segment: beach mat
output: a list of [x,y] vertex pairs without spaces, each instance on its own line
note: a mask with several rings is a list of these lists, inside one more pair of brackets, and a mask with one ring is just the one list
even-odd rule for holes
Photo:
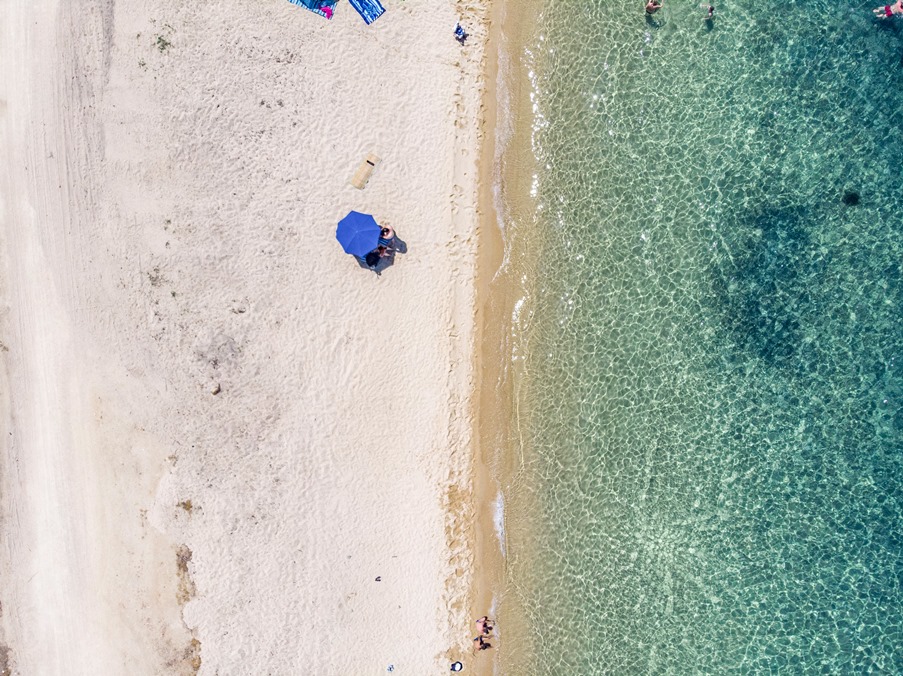
[[331,19],[334,13],[334,8],[339,0],[287,0],[294,5],[304,7],[315,13],[328,19]]
[[368,26],[383,14],[385,10],[378,0],[349,0],[349,2],[360,15]]
[[369,180],[374,169],[381,161],[379,157],[372,153],[367,155],[365,159],[361,163],[350,180],[350,184],[357,189],[363,190]]

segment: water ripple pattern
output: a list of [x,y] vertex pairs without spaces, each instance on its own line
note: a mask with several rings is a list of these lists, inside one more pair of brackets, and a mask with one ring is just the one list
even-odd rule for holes
[[504,195],[511,208],[512,280],[532,279],[525,293],[533,322],[514,350],[522,364],[517,391],[523,464],[506,493],[509,582],[503,611],[518,630],[506,632],[501,650],[505,674],[903,673],[903,285],[903,22],[877,21],[866,3],[717,2],[716,20],[708,24],[698,3],[670,1],[652,18],[643,17],[642,2],[548,0],[524,56],[533,79],[533,147],[538,169],[528,192]]

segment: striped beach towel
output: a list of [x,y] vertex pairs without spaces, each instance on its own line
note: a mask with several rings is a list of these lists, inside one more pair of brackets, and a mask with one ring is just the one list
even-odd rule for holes
[[339,0],[287,0],[294,5],[304,7],[328,19],[331,19],[334,13],[334,8],[338,1]]
[[383,14],[385,10],[378,0],[349,0],[349,2],[360,15],[368,25],[372,23]]

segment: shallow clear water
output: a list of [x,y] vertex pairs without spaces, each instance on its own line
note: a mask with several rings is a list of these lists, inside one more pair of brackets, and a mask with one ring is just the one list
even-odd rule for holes
[[525,299],[514,320],[511,371],[516,393],[516,467],[506,473],[508,584],[502,603],[502,662],[505,674],[760,673],[903,673],[903,214],[903,24],[878,23],[864,3],[719,2],[715,24],[707,26],[699,4],[671,0],[652,22],[644,19],[641,1],[547,0],[523,57],[533,76],[533,148],[538,168],[530,190],[508,187],[509,278]]

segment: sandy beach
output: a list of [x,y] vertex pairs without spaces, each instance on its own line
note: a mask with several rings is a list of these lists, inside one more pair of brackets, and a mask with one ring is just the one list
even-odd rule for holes
[[[368,27],[345,1],[330,22],[282,0],[201,3],[123,0],[11,2],[0,3],[0,252],[0,379],[0,533],[0,674],[443,674],[456,658],[478,673],[491,667],[490,656],[470,656],[476,588],[475,417],[480,316],[477,274],[488,8],[483,0],[386,1],[387,13]],[[335,223],[354,208],[394,228],[407,247],[379,277],[359,267],[335,240]],[[368,152],[382,158],[364,191],[348,182]],[[463,48],[451,35],[459,19],[471,34]]]

